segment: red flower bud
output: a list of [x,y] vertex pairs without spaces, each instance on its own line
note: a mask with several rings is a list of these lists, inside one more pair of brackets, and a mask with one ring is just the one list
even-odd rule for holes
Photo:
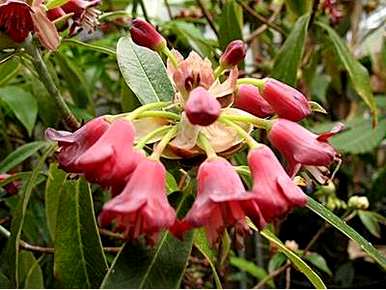
[[143,46],[156,51],[160,51],[162,49],[166,46],[166,41],[160,33],[156,30],[154,26],[147,22],[141,19],[137,19],[132,20],[132,25],[130,29],[131,36],[134,42],[139,45]]
[[297,123],[283,119],[278,119],[274,124],[269,132],[268,137],[273,146],[279,150],[284,156],[288,162],[288,171],[290,176],[294,176],[302,165],[311,166],[328,166],[339,157],[334,148],[328,143],[327,139],[340,131],[342,127],[340,126],[333,131],[317,135],[309,131]]
[[252,85],[240,85],[236,94],[234,102],[234,107],[241,109],[254,115],[263,118],[272,115],[274,112],[272,108],[268,102],[260,95],[258,88]]
[[[7,193],[10,195],[15,195],[17,194],[19,189],[21,185],[20,182],[16,181],[13,181],[3,186],[4,189],[6,193]],[[9,174],[0,174],[0,181],[2,181],[12,176]]]
[[201,87],[199,87],[191,91],[187,102],[185,105],[185,111],[188,118],[191,123],[195,125],[206,126],[210,125],[216,121],[220,114],[221,106],[217,99],[213,96],[205,89]]
[[8,0],[1,4],[0,5],[0,30],[4,30],[12,40],[18,43],[22,42],[27,38],[28,34],[34,30],[34,26],[31,14],[32,10],[28,4],[23,1],[15,0]]
[[68,172],[77,173],[82,173],[82,168],[77,164],[77,159],[98,140],[109,127],[109,123],[106,122],[103,117],[99,117],[90,121],[73,133],[65,131],[58,131],[49,127],[45,133],[47,138],[53,141],[57,141],[59,146],[59,151],[56,156],[59,163],[60,168]]
[[307,201],[307,197],[298,186],[293,183],[270,148],[264,145],[250,151],[248,155],[248,162],[253,180],[253,187],[252,192],[255,196],[257,202],[264,218],[268,222],[270,222],[285,215],[295,206],[304,206]]
[[255,200],[255,195],[250,193],[246,193],[242,181],[235,171],[232,165],[224,158],[218,157],[219,158],[207,160],[200,165],[197,176],[198,185],[196,199],[192,207],[182,222],[177,222],[173,229],[173,233],[178,236],[181,236],[183,232],[193,227],[199,227],[204,226],[209,240],[212,244],[216,242],[226,227],[235,225],[240,229],[247,229],[245,222],[245,216],[249,216],[258,228],[262,228],[266,224],[264,219]]
[[133,145],[135,134],[134,126],[128,121],[118,119],[111,124],[111,125],[97,141],[86,151],[78,158],[76,162],[88,181],[97,183],[104,186],[123,187],[138,164],[144,157],[141,152],[134,150]]
[[302,93],[295,89],[275,79],[267,78],[264,84],[262,91],[262,97],[272,106],[273,110],[277,113],[279,117],[294,121],[298,121],[302,119],[311,114],[311,110],[306,97]]
[[99,221],[102,226],[106,226],[114,220],[117,230],[122,231],[127,238],[131,240],[137,239],[141,235],[145,235],[149,243],[154,243],[160,230],[169,228],[175,222],[175,210],[169,205],[166,194],[166,172],[164,166],[158,161],[147,159],[143,159],[134,172],[130,180],[122,192],[104,205],[103,210],[99,217]]
[[227,68],[238,65],[241,61],[242,62],[245,57],[246,53],[246,47],[243,41],[239,40],[235,40],[231,42],[230,42],[223,53],[220,58],[220,65],[225,68]]

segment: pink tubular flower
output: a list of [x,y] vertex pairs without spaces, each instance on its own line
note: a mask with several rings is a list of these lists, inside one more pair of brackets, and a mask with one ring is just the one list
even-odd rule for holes
[[160,33],[156,30],[154,26],[147,22],[141,19],[136,19],[132,20],[132,25],[130,29],[131,36],[134,42],[140,46],[144,46],[148,48],[153,50],[158,51],[162,50],[166,45],[166,41]]
[[57,154],[57,158],[60,168],[68,172],[75,173],[82,173],[82,169],[77,162],[78,158],[98,140],[109,127],[109,123],[105,121],[103,117],[99,117],[90,121],[73,133],[65,131],[58,131],[49,127],[45,133],[46,137],[50,140],[58,142],[59,147],[59,151]]
[[199,87],[191,91],[187,102],[184,109],[185,109],[186,115],[191,123],[195,125],[206,126],[210,125],[216,121],[220,114],[221,106],[217,99],[213,96],[205,88]]
[[234,102],[234,107],[241,109],[254,115],[262,118],[267,117],[273,114],[274,112],[272,108],[268,102],[260,95],[258,88],[252,85],[240,85],[236,94]]
[[[110,127],[105,131],[101,137],[78,158],[76,162],[88,181],[97,183],[104,186],[111,186],[121,188],[126,184],[131,174],[144,156],[141,152],[134,150],[133,145],[135,134],[134,126],[128,121],[118,119],[112,123]],[[113,190],[117,191],[118,189]]]
[[175,210],[169,205],[166,194],[166,172],[164,166],[158,161],[147,159],[143,159],[132,175],[132,177],[122,192],[104,205],[103,210],[99,217],[99,221],[102,226],[106,226],[114,221],[116,229],[122,231],[129,240],[135,240],[141,235],[145,235],[149,243],[154,244],[160,230],[168,228],[174,224],[175,220]]
[[307,197],[298,186],[296,186],[287,174],[270,148],[265,145],[259,147],[251,150],[248,155],[248,163],[253,180],[253,187],[252,192],[255,196],[256,201],[259,206],[263,216],[266,222],[270,222],[287,214],[294,206],[304,206],[307,201]]
[[[314,166],[309,168],[314,175],[316,167],[327,167],[335,160],[340,159],[336,151],[328,142],[328,138],[329,138],[339,132],[342,128],[341,124],[336,127],[332,131],[317,135],[309,131],[297,123],[283,119],[278,119],[274,124],[269,132],[268,137],[273,146],[279,150],[284,156],[288,162],[288,172],[290,176],[294,176],[298,171],[302,165],[307,166]],[[322,170],[324,168],[318,168]]]
[[27,38],[28,34],[34,30],[34,26],[31,14],[32,10],[30,6],[26,3],[22,1],[18,0],[8,0],[1,4],[0,5],[0,30],[4,30],[9,36],[12,40],[18,43],[22,42]]
[[263,98],[268,102],[279,117],[287,119],[293,121],[298,121],[302,119],[311,114],[311,110],[307,99],[302,93],[295,89],[275,79],[267,78],[265,81],[264,86],[261,93]]
[[219,61],[221,66],[225,68],[229,68],[233,66],[235,66],[242,62],[245,57],[246,53],[246,47],[243,41],[239,40],[235,40],[231,42],[230,42],[221,56]]
[[196,199],[192,207],[183,220],[174,227],[173,232],[176,236],[181,236],[183,232],[193,227],[199,227],[204,226],[209,240],[212,244],[216,242],[226,227],[232,226],[236,226],[242,229],[246,227],[244,222],[246,216],[249,216],[256,226],[260,228],[264,227],[266,223],[261,213],[254,194],[246,193],[241,180],[230,163],[223,158],[218,157],[214,159],[208,159],[200,165],[197,176],[198,185]]

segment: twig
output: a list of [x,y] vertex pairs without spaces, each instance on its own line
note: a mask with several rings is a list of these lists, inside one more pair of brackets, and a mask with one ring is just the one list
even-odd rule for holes
[[166,7],[168,15],[171,21],[173,18],[173,17],[170,5],[168,1],[169,0],[164,0],[164,3]]
[[290,289],[291,283],[291,267],[288,267],[286,270],[286,289]]
[[208,22],[209,25],[215,34],[216,34],[217,38],[219,38],[219,33],[216,27],[212,18],[212,17],[208,11],[205,7],[201,0],[196,0],[197,5],[199,6],[203,13],[205,17]]
[[252,16],[256,18],[261,22],[265,24],[278,32],[284,35],[288,34],[277,25],[273,23],[270,23],[269,20],[268,20],[255,12],[255,11],[242,1],[238,0],[237,2]]
[[150,22],[148,16],[146,8],[144,3],[143,0],[140,0],[139,3],[141,7],[143,14],[144,17],[147,22]]
[[329,228],[329,224],[327,223],[325,223],[317,232],[312,238],[306,246],[304,250],[303,255],[306,256],[310,249],[319,238],[325,231],[325,230]]
[[288,263],[284,265],[272,272],[261,280],[254,288],[255,289],[259,289],[263,287],[268,281],[274,278],[280,274],[288,268],[291,264]]
[[320,0],[314,0],[313,3],[313,5],[310,18],[309,23],[308,29],[310,29],[313,22],[315,18],[315,16],[319,6]]
[[118,233],[115,233],[105,229],[99,228],[99,233],[105,236],[106,236],[117,239],[121,240],[125,240],[125,238],[122,234]]

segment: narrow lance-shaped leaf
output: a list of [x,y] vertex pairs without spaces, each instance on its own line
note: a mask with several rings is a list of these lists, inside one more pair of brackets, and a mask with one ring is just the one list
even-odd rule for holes
[[28,204],[31,196],[32,191],[39,174],[43,167],[46,159],[54,150],[54,146],[49,146],[43,155],[34,169],[30,177],[26,183],[25,183],[21,192],[21,197],[16,211],[13,217],[11,228],[11,235],[7,243],[6,248],[0,260],[3,262],[0,265],[0,269],[4,270],[13,288],[20,288],[20,281],[18,267],[19,269],[19,247],[20,239]]
[[129,37],[122,37],[119,41],[117,47],[117,59],[120,70],[126,83],[135,94],[141,103],[144,104],[155,102],[172,100],[174,94],[174,90],[168,76],[164,65],[159,55],[147,48],[136,45]]
[[344,66],[348,73],[352,82],[354,88],[364,101],[370,109],[372,113],[373,117],[373,124],[377,124],[377,108],[370,84],[370,78],[368,72],[365,67],[355,60],[353,56],[340,37],[332,28],[325,24],[321,22],[316,22],[318,26],[319,26],[328,33],[329,38],[334,47],[335,50],[338,57]]
[[243,13],[242,9],[239,4],[237,4],[235,0],[230,0],[225,3],[218,21],[219,23],[219,45],[221,50],[224,50],[229,43],[233,40],[239,39],[243,39],[243,35],[242,31],[243,25]]
[[67,181],[64,189],[60,195],[60,204],[57,215],[54,248],[54,274],[62,288],[98,288],[107,270],[107,263],[104,254],[96,223],[91,193],[88,183],[81,179],[77,181]]
[[304,50],[304,47],[306,39],[308,26],[310,18],[310,15],[307,14],[300,17],[296,22],[290,34],[284,43],[276,57],[272,74],[273,77],[282,81],[292,86],[296,85],[297,73],[299,66],[300,66]]

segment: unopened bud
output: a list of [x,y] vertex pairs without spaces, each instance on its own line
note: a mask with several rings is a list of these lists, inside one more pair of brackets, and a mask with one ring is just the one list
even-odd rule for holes
[[349,198],[348,202],[348,206],[352,208],[361,209],[367,209],[369,206],[369,202],[367,198],[368,197],[362,196],[353,196]]
[[246,52],[246,48],[244,42],[240,40],[235,40],[230,43],[229,43],[224,52],[220,58],[220,64],[222,67],[227,68],[238,65],[245,58]]
[[156,30],[154,26],[147,22],[141,19],[135,19],[132,21],[132,25],[130,29],[131,36],[134,42],[139,45],[143,46],[156,51],[161,51],[166,45],[166,41],[160,33]]
[[191,91],[187,102],[185,106],[185,111],[188,118],[191,123],[195,125],[206,126],[210,125],[216,121],[220,114],[221,106],[217,99],[213,96],[205,89],[203,87],[199,87]]

